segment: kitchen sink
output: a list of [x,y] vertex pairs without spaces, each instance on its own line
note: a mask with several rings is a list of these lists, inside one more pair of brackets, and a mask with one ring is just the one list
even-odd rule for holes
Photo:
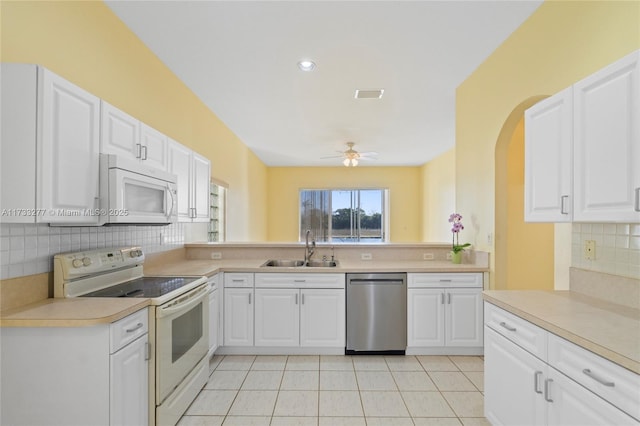
[[337,261],[329,260],[311,260],[310,262],[309,260],[305,266],[310,267],[337,267]]
[[267,261],[262,265],[260,266],[265,267],[300,267],[304,266],[305,261],[301,260],[288,260],[276,259],[272,259]]
[[337,261],[329,260],[314,260],[306,262],[306,263],[302,260],[275,259],[270,259],[261,265],[261,267],[337,267],[338,263]]

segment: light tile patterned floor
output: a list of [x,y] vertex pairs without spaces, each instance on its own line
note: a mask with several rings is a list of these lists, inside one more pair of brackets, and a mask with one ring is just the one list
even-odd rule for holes
[[484,426],[489,424],[483,416],[483,358],[475,356],[217,356],[212,361],[215,368],[208,382],[181,419],[178,426],[260,425],[269,426],[300,425],[329,426],[351,425],[372,426],[455,426]]

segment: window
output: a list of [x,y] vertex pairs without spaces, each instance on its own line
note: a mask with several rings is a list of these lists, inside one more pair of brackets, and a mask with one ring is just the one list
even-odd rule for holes
[[225,184],[213,182],[210,183],[210,219],[208,233],[208,242],[218,242],[225,241],[226,217],[226,197],[227,185]]
[[387,190],[381,189],[328,189],[324,190],[300,190],[300,241],[304,241],[307,230],[311,230],[317,242],[347,243],[370,243],[385,242],[387,237],[385,212],[386,208]]

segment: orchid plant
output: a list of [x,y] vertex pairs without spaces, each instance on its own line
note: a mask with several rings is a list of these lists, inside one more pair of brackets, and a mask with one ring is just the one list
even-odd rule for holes
[[458,240],[459,236],[459,232],[464,229],[464,227],[461,221],[463,217],[457,213],[452,213],[450,216],[448,221],[452,224],[452,252],[457,253],[463,251],[467,247],[468,247],[472,244],[467,243],[460,245]]

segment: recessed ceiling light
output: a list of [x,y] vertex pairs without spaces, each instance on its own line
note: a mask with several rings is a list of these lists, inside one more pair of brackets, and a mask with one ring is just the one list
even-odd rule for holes
[[302,60],[297,63],[300,70],[307,72],[311,71],[315,69],[316,65],[313,61],[309,60]]
[[357,89],[355,92],[355,99],[381,99],[384,93],[384,89],[377,89],[369,90]]

